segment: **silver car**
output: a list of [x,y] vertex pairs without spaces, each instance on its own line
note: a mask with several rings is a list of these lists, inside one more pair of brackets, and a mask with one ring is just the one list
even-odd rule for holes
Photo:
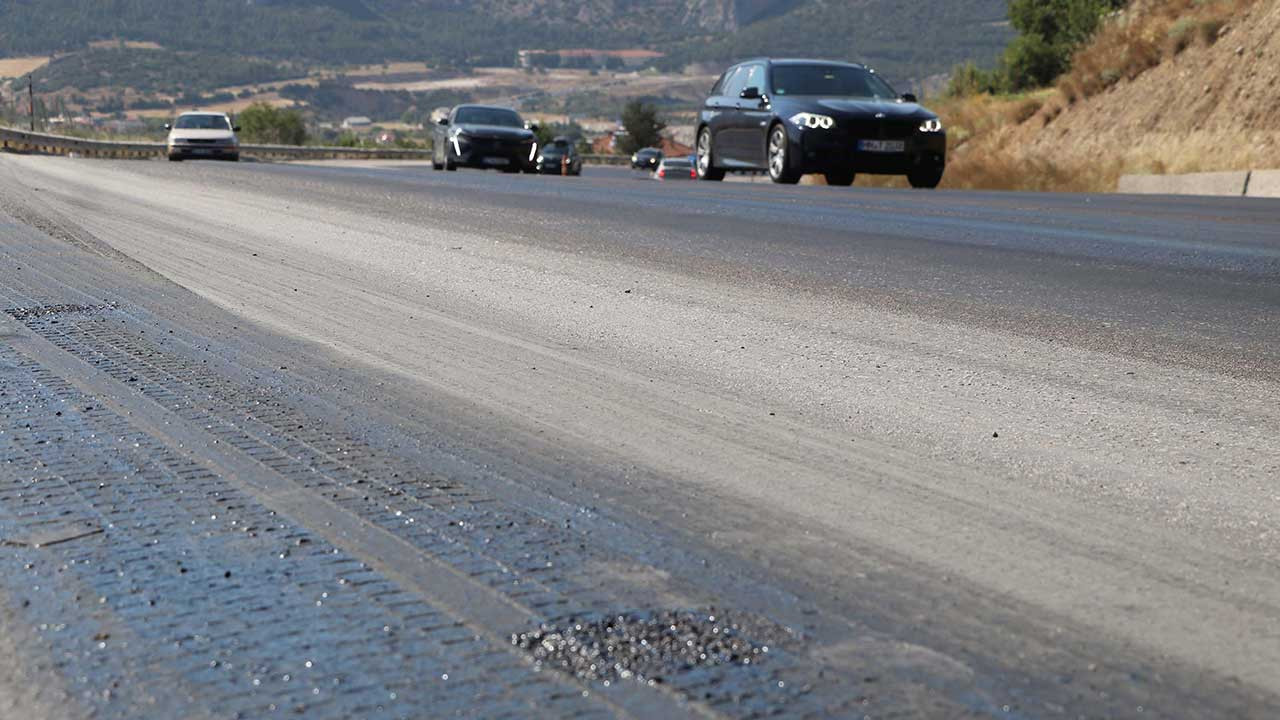
[[169,161],[180,161],[186,159],[213,159],[239,161],[239,143],[236,133],[240,130],[225,113],[189,112],[181,115],[172,123],[165,126],[168,131],[167,148]]
[[653,174],[654,178],[660,180],[694,180],[698,179],[696,168],[696,156],[677,156],[677,157],[662,158]]

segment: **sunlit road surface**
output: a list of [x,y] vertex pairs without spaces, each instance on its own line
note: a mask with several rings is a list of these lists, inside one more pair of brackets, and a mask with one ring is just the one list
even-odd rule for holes
[[654,181],[621,169],[588,168],[583,178],[535,177],[397,166],[131,163],[0,156],[0,501],[0,717],[762,716],[831,717],[1275,717],[1280,711],[1280,482],[1280,203],[1260,200],[923,192]]

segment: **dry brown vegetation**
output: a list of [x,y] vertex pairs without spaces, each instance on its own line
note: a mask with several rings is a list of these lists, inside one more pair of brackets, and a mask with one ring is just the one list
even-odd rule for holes
[[15,78],[24,76],[37,70],[49,63],[51,58],[46,56],[32,56],[28,57],[20,57],[0,58],[0,78]]
[[[1109,19],[1094,40],[1075,55],[1073,67],[1053,89],[1017,96],[980,95],[929,100],[929,105],[942,116],[950,134],[949,164],[942,186],[951,188],[1056,191],[1113,191],[1124,173],[1173,173],[1280,167],[1280,0],[1136,0],[1128,10]],[[864,186],[905,186],[901,178],[862,176],[857,183]]]
[[1079,50],[1073,58],[1071,69],[1059,80],[1058,86],[1067,102],[1092,97],[1122,80],[1131,80],[1149,69],[1197,44],[1208,46],[1215,43],[1230,20],[1254,4],[1255,0],[1137,0],[1128,10],[1116,14],[1103,24],[1094,40]]

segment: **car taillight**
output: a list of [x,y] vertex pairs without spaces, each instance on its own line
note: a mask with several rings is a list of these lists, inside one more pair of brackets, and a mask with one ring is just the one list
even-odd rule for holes
[[697,175],[696,167],[695,169],[691,169],[690,174],[690,178],[696,180],[698,176]]
[[665,169],[659,169],[657,173],[658,177],[661,178],[665,178],[666,173]]

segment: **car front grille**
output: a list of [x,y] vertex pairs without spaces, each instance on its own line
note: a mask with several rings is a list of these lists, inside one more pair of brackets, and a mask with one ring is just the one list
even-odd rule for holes
[[519,141],[491,138],[472,138],[469,143],[473,149],[478,150],[513,151],[517,149],[520,145]]
[[919,125],[919,121],[911,121],[880,119],[862,119],[841,123],[850,140],[867,139],[907,139],[913,136]]

